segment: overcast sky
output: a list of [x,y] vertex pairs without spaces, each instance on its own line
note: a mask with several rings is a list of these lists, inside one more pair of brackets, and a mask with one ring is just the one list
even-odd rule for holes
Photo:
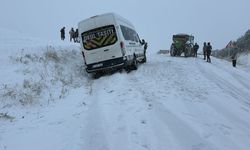
[[210,0],[208,1],[200,0],[118,0],[40,0],[1,0],[0,5],[0,27],[11,29],[26,33],[29,35],[39,37],[51,39],[60,39],[59,29],[65,25],[67,30],[72,27],[77,27],[78,22],[95,15],[110,12],[114,12],[126,18],[132,22],[141,38],[145,38],[149,45],[149,50],[156,51],[160,49],[169,49],[173,34],[180,33],[194,34],[193,35],[200,46],[205,41],[210,41],[214,49],[221,49],[231,40],[235,40],[246,32],[250,27],[250,13],[249,8],[250,4],[250,0]]

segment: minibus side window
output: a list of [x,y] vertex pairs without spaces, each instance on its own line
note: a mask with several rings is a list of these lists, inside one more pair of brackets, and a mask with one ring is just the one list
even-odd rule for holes
[[125,40],[137,42],[139,41],[137,34],[134,30],[125,26],[121,25],[121,27],[122,33],[125,39]]

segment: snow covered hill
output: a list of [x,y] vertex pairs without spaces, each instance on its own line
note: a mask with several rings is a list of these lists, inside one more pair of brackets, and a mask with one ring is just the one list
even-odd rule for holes
[[93,80],[86,75],[82,67],[83,63],[78,44],[70,44],[66,42],[42,42],[38,39],[22,37],[10,37],[7,43],[5,37],[0,37],[0,78],[0,149],[7,150],[86,150],[164,150],[168,149],[181,150],[247,150],[250,146],[250,72],[243,66],[232,67],[229,62],[213,58],[211,64],[206,62],[201,58],[175,58],[164,55],[153,54],[148,56],[148,63],[139,66],[138,71],[116,73]]

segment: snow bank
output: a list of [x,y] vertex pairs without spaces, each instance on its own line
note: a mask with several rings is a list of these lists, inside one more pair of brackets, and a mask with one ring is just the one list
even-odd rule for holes
[[1,57],[0,62],[1,64],[0,69],[1,73],[0,78],[0,108],[10,107],[14,105],[41,104],[43,105],[53,100],[63,98],[70,88],[75,88],[81,86],[83,83],[83,77],[84,75],[82,57],[78,45],[70,45],[66,42],[64,43],[60,41],[54,42],[48,42],[35,38],[25,36],[20,33],[0,28],[0,55]]
[[[59,98],[60,100],[68,92],[69,88],[81,87],[84,74],[82,66],[82,60],[81,55],[79,51],[73,48],[62,49],[50,46],[45,49],[41,49],[39,53],[31,53],[23,51],[14,56],[9,57],[10,65],[9,71],[5,70],[1,71],[4,73],[6,71],[5,77],[0,77],[2,78],[1,82],[2,86],[1,85],[0,97],[2,102],[0,107],[8,106],[19,103],[23,105],[30,104],[37,102],[44,104],[45,102],[39,101],[42,99],[47,100],[46,104],[51,100]],[[11,69],[11,65],[16,66],[14,70]],[[6,74],[11,73],[10,76]],[[46,95],[46,98],[43,97]]]
[[250,53],[243,53],[245,54],[241,54],[238,59],[238,63],[249,68],[250,68]]

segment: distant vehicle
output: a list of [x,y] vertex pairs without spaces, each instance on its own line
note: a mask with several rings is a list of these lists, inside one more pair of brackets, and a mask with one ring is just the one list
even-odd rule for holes
[[129,21],[122,17],[114,13],[108,13],[106,14],[98,15],[79,22],[78,26],[82,50],[82,54],[84,58],[85,66],[87,73],[98,73],[115,69],[120,68],[124,68],[128,70],[136,70],[137,68],[138,62],[145,62],[146,58],[146,54],[144,54],[144,49],[143,44],[139,38],[134,26]]
[[171,43],[170,54],[172,56],[181,56],[182,53],[184,53],[184,56],[187,57],[194,56],[194,48],[193,50],[194,42],[194,36],[186,34],[176,34],[178,35],[173,35],[172,39],[173,41],[172,45]]

